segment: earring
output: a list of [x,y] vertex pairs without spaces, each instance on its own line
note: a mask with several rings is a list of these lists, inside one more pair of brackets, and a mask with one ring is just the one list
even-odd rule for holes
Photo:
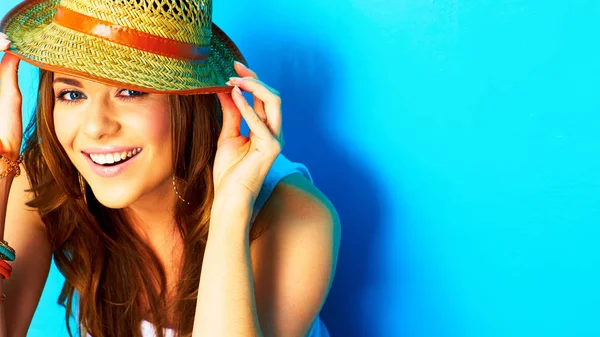
[[78,177],[80,188],[85,204],[87,205],[86,190],[85,182],[83,177],[78,171]]
[[173,174],[172,178],[172,182],[174,190],[179,199],[183,202],[189,205],[191,204],[185,200],[178,192],[176,187],[175,178],[175,174]]

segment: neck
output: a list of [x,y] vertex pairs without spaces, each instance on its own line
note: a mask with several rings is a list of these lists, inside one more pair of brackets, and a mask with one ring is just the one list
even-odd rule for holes
[[167,187],[155,193],[149,193],[142,198],[138,199],[135,203],[124,209],[126,215],[134,229],[154,250],[158,257],[161,261],[167,273],[167,289],[174,289],[175,281],[179,272],[182,253],[182,238],[174,218],[174,214],[175,204],[178,200],[170,183]]
[[124,210],[130,222],[136,231],[152,243],[159,238],[163,240],[167,237],[170,237],[175,232],[177,227],[175,222],[174,215],[175,207],[177,199],[170,182],[166,181],[153,191],[145,194]]

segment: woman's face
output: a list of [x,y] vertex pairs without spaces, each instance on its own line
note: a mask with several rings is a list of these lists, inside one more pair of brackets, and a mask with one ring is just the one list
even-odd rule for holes
[[53,118],[57,137],[70,159],[89,185],[97,199],[104,205],[111,208],[125,208],[140,200],[145,200],[149,203],[155,202],[162,198],[171,186],[172,158],[170,119],[168,96],[163,94],[150,94],[109,86],[88,80],[55,72],[53,83],[55,102]]

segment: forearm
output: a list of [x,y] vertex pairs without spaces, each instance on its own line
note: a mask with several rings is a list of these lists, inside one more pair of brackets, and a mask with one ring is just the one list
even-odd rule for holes
[[[13,175],[9,175],[9,176],[0,180],[0,240],[4,240],[4,231],[6,215],[8,199],[11,183],[12,185]],[[6,324],[4,310],[4,305],[0,303],[0,337],[7,336]],[[0,281],[0,295],[4,293],[3,286],[3,281]],[[2,172],[6,169],[5,165],[0,164],[0,172]]]
[[234,202],[215,199],[213,206],[210,227],[200,280],[198,298],[194,324],[193,337],[208,336],[262,336],[255,308],[254,288],[249,247],[248,224],[251,218],[252,202]]
[[[4,233],[6,214],[9,194],[12,183],[14,176],[13,174],[9,174],[7,177],[0,179],[0,240],[4,240]],[[4,172],[9,166],[0,162],[0,173]]]

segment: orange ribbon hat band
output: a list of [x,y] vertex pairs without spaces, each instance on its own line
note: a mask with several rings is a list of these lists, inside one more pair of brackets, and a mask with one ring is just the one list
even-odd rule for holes
[[79,13],[63,7],[59,5],[53,21],[58,25],[89,35],[94,36],[115,43],[162,56],[198,63],[203,63],[208,57],[210,47],[191,44],[157,36],[118,25]]

